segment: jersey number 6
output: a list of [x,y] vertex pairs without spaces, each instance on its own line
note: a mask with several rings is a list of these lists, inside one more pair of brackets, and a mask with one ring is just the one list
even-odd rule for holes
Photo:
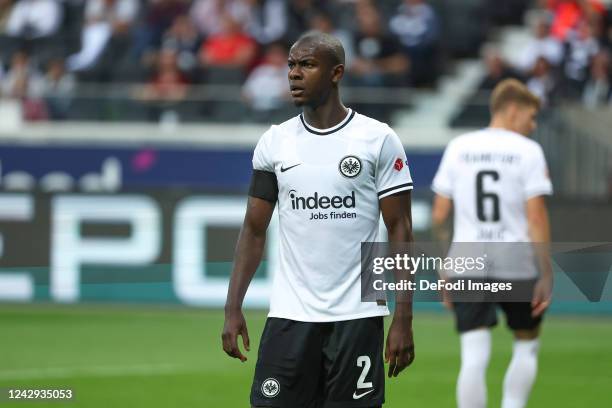
[[[499,173],[494,170],[484,170],[477,173],[476,178],[476,189],[477,195],[476,199],[477,203],[477,215],[479,220],[483,222],[491,221],[497,223],[500,219],[500,206],[499,197],[497,194],[483,191],[483,186],[485,177],[489,177],[494,181],[499,181]],[[485,206],[485,200],[490,200],[492,203],[493,213],[491,219],[487,219],[484,208]]]

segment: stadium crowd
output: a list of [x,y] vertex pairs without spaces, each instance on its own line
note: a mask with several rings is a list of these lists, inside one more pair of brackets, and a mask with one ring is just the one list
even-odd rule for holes
[[[289,45],[308,29],[315,29],[331,33],[341,39],[347,52],[347,85],[365,87],[434,86],[437,78],[455,57],[477,55],[491,28],[501,24],[522,23],[525,10],[535,5],[529,0],[518,0],[458,2],[449,0],[155,0],[0,0],[0,90],[2,97],[22,99],[24,115],[28,120],[73,118],[70,99],[85,84],[109,84],[140,83],[129,96],[147,109],[149,118],[157,119],[170,107],[179,107],[194,94],[194,89],[209,86],[243,84],[241,97],[254,118],[270,119],[269,113],[286,107],[286,58]],[[539,0],[542,13],[534,29],[534,37],[518,61],[503,61],[495,50],[486,53],[488,75],[481,85],[481,89],[492,89],[499,80],[511,76],[527,79],[531,89],[548,101],[559,95],[581,100],[588,106],[611,103],[609,10],[598,0]],[[211,104],[202,104],[204,110],[215,110]]]

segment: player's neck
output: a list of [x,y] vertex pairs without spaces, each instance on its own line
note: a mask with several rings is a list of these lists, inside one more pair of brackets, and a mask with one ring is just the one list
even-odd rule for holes
[[340,102],[339,98],[330,97],[330,100],[326,103],[314,108],[312,107],[304,106],[303,111],[304,120],[311,126],[320,129],[325,129],[330,128],[338,124],[344,120],[348,113],[348,109]]
[[514,133],[521,134],[518,130],[513,128],[512,124],[507,121],[503,119],[497,118],[493,118],[489,125],[490,130],[491,129],[499,129],[512,132]]

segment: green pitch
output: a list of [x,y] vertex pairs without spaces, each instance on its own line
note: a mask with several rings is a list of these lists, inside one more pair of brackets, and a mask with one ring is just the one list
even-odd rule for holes
[[[248,407],[248,398],[258,343],[265,317],[263,312],[251,312],[247,314],[252,343],[249,361],[243,364],[225,356],[220,347],[220,333],[223,320],[223,312],[181,308],[97,306],[0,305],[0,387],[31,388],[72,388],[76,400],[62,403],[7,403],[5,395],[0,398],[0,407],[143,407],[200,407],[205,408]],[[609,389],[612,379],[612,320],[604,319],[551,316],[545,320],[539,373],[530,407],[612,406],[612,394]],[[416,361],[400,378],[387,380],[387,407],[454,407],[454,385],[459,363],[458,342],[449,314],[416,313],[415,322]],[[499,406],[501,385],[505,367],[510,358],[511,336],[501,325],[494,332],[494,351],[488,377],[490,407]]]

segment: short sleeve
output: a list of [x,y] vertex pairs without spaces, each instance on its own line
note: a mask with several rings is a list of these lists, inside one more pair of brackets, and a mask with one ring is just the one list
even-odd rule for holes
[[553,189],[543,151],[541,147],[538,144],[537,147],[529,157],[525,166],[524,165],[523,184],[523,193],[527,199],[543,195],[552,195]]
[[273,128],[270,128],[260,139],[255,149],[252,162],[254,171],[255,170],[270,172],[274,173],[274,164],[272,158],[272,146],[271,139]]
[[412,190],[413,184],[405,152],[398,136],[392,131],[386,136],[380,151],[376,169],[376,185],[379,199],[404,191]]
[[454,181],[453,176],[454,172],[452,168],[454,161],[454,154],[451,143],[445,150],[440,164],[432,183],[432,189],[435,193],[448,198],[453,198],[453,187]]

